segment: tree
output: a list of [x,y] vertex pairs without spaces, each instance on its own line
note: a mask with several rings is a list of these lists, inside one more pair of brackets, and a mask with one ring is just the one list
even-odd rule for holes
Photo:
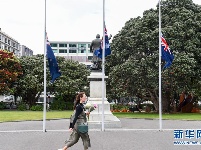
[[[150,100],[153,102],[156,109],[158,112],[158,80],[159,76],[158,65],[158,38],[158,9],[151,9],[144,11],[142,19],[141,17],[133,18],[126,22],[125,25],[119,33],[115,35],[111,45],[112,55],[107,58],[106,71],[109,75],[109,81],[107,85],[109,88],[108,95],[112,97],[136,96],[145,100]],[[200,59],[201,45],[200,41],[201,35],[200,31],[201,19],[201,7],[195,4],[190,0],[181,1],[177,0],[167,0],[162,2],[162,32],[174,54],[175,58],[171,67],[162,71],[162,99],[163,111],[170,111],[170,105],[173,101],[174,92],[180,93],[185,90],[190,90],[198,95],[200,94],[200,77],[201,73],[200,70],[201,63]],[[161,65],[165,65],[163,61]]]
[[[47,78],[46,76],[47,83],[46,88],[48,93],[65,96],[68,98],[65,100],[69,100],[69,98],[72,98],[72,95],[75,96],[75,93],[81,90],[83,90],[84,86],[87,86],[88,82],[87,81],[87,75],[90,73],[84,65],[74,61],[66,60],[62,57],[57,57],[57,61],[62,74],[53,84],[50,81],[50,75],[47,61],[46,64],[47,64],[46,68]],[[37,56],[28,57],[28,56],[20,58],[20,62],[22,66],[23,72],[23,76],[21,76],[20,80],[19,80],[16,92],[22,97],[23,101],[27,103],[31,106],[35,104],[38,100],[41,94],[44,90],[43,81],[44,83],[44,74],[43,59],[43,55],[35,55]]]
[[36,55],[36,56],[29,57],[31,56],[24,56],[20,58],[20,63],[22,67],[23,71],[23,74],[18,82],[15,93],[17,93],[18,96],[22,97],[22,100],[26,103],[30,104],[31,107],[38,99],[43,90],[43,84],[44,78],[43,71],[43,56],[41,55]]
[[67,101],[68,102],[74,103],[73,102],[75,99],[75,95],[80,91],[84,91],[87,95],[87,90],[89,86],[89,82],[88,81],[87,76],[89,76],[90,72],[84,64],[80,64],[80,63],[76,61],[66,60],[62,57],[57,57],[57,58],[62,75],[52,86],[50,83],[49,90],[50,92],[54,93],[58,96],[63,98],[63,100],[67,105]]
[[0,50],[0,94],[4,94],[12,92],[11,91],[12,86],[13,88],[14,82],[16,82],[18,78],[22,73],[22,70],[18,59],[16,58],[12,52],[9,52],[4,50]]

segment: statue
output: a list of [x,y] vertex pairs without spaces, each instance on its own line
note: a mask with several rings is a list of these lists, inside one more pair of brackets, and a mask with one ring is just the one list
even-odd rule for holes
[[[100,39],[100,35],[98,33],[96,36],[96,40],[95,38],[91,43],[90,48],[90,52],[94,52],[93,53],[92,63],[91,70],[101,70],[102,68],[102,59],[98,57],[94,54],[95,50],[99,49],[101,46],[102,39]],[[110,40],[112,36],[110,33],[110,37],[107,39]]]
[[92,64],[93,63],[91,67],[91,70],[100,70],[101,68],[101,58],[97,57],[94,53],[95,50],[100,48],[101,44],[102,39],[101,41],[100,36],[98,33],[96,36],[96,40],[95,38],[91,43],[90,48],[90,52],[93,52]]

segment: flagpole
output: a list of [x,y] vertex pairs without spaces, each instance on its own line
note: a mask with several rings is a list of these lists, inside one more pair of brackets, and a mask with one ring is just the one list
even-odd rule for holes
[[45,23],[44,24],[45,28],[44,31],[45,29],[44,38],[44,100],[43,107],[44,105],[43,112],[43,132],[46,132],[46,57],[47,45],[46,41],[47,43],[46,38],[47,40],[46,29],[46,0],[45,1]]
[[105,91],[105,0],[103,0],[103,37],[102,41],[103,40],[102,55],[102,131],[106,130],[104,128],[104,107]]
[[159,130],[162,130],[162,103],[161,88],[161,55],[162,57],[161,52],[161,7],[160,0],[159,1]]

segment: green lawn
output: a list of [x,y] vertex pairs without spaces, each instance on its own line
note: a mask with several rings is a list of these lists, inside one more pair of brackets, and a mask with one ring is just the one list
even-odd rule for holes
[[[16,121],[31,120],[42,120],[43,118],[43,111],[0,111],[0,122]],[[71,115],[73,111],[48,111],[46,114],[46,119],[55,119],[66,118],[70,118],[70,114]]]
[[[201,120],[201,113],[174,113],[170,114],[162,114],[162,119],[178,120]],[[140,118],[153,119],[157,119],[159,118],[159,114],[155,113],[126,113],[114,112],[116,113],[112,113],[119,118]]]
[[[42,120],[43,118],[43,112],[41,111],[12,111],[6,110],[8,111],[0,111],[0,122],[16,121],[31,120]],[[173,114],[163,114],[162,117],[164,119],[183,120],[201,120],[201,114],[199,113],[177,113]],[[155,113],[126,113],[114,112],[116,113],[112,113],[119,118],[139,118],[154,119],[158,119],[159,117],[159,115]],[[46,119],[56,119],[65,118],[69,118],[73,111],[48,111],[46,114]]]

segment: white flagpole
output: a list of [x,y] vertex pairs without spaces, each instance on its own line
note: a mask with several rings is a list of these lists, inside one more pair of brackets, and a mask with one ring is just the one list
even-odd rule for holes
[[104,128],[104,107],[105,91],[105,0],[103,0],[103,40],[102,55],[102,131],[106,130]]
[[162,103],[161,88],[161,55],[162,57],[161,52],[161,7],[160,0],[159,1],[159,130],[162,130]]
[[44,105],[43,112],[43,132],[46,132],[46,54],[47,48],[46,43],[47,45],[46,41],[47,43],[46,39],[47,41],[46,28],[46,0],[45,1],[45,26],[44,41],[44,100],[43,107]]

